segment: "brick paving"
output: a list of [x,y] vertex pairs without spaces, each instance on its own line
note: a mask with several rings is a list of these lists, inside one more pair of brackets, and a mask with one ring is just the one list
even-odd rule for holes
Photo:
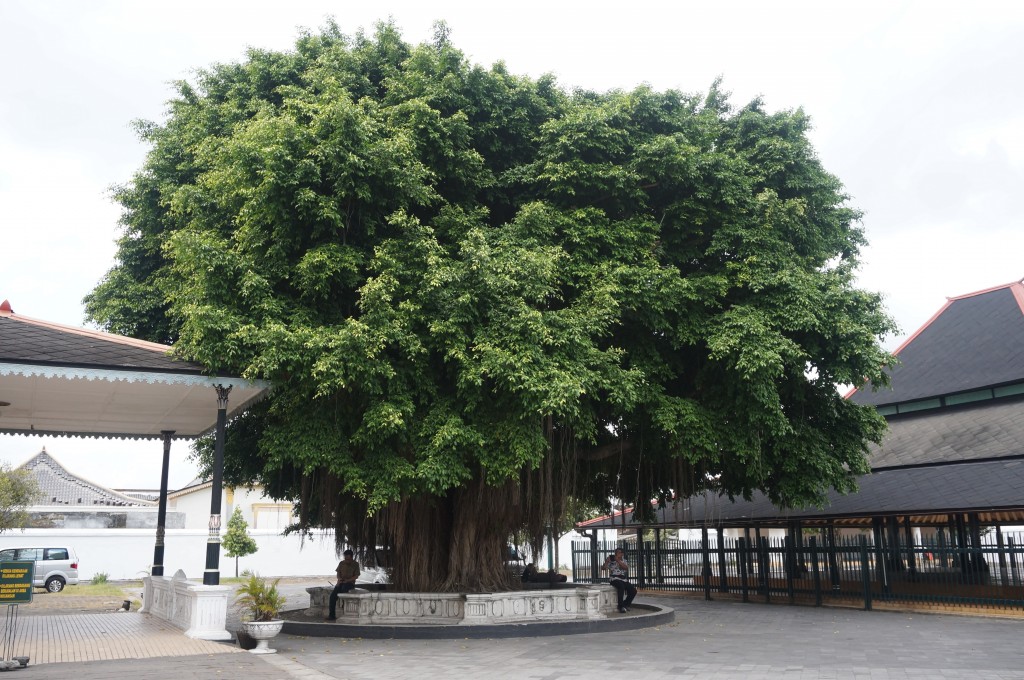
[[[675,623],[638,631],[541,638],[426,640],[373,640],[280,636],[271,643],[280,653],[269,656],[250,655],[229,644],[191,641],[172,628],[161,658],[124,658],[70,663],[36,663],[35,657],[25,672],[36,678],[165,680],[236,678],[247,680],[383,680],[415,678],[511,678],[545,680],[585,678],[611,674],[644,680],[715,678],[758,680],[769,678],[918,680],[932,678],[1024,679],[1024,663],[1019,644],[1024,624],[1021,620],[806,607],[645,596],[639,598],[676,608]],[[128,613],[91,615],[121,621],[139,620],[145,636],[163,634],[148,616]],[[119,653],[127,654],[149,643],[138,637],[127,637]],[[188,645],[207,645],[211,651],[189,651]],[[54,617],[39,614],[41,622]]]
[[79,614],[78,613],[29,616],[18,616],[17,633],[12,646],[15,653],[10,656],[29,656],[33,665],[73,662],[229,653],[239,653],[238,647],[215,642],[191,639],[183,635],[182,630],[163,620],[135,612]]

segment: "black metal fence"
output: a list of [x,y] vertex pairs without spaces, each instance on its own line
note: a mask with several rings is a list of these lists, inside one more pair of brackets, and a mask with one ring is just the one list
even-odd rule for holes
[[572,549],[573,578],[577,583],[602,582],[608,577],[599,567],[615,548],[623,548],[631,568],[631,580],[641,589],[693,591],[712,599],[716,593],[730,593],[752,601],[858,605],[870,610],[874,603],[935,604],[1001,610],[1024,610],[1024,537],[1018,534],[986,535],[969,546],[960,546],[940,533],[934,539],[887,544],[871,535],[836,537],[820,531],[820,535],[774,538],[719,539],[713,534],[706,540],[623,541],[616,543],[574,541]]

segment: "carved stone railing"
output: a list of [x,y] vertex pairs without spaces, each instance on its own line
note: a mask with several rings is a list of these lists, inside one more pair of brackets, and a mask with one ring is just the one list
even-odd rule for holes
[[[374,624],[463,625],[478,625],[595,619],[604,618],[617,607],[614,588],[606,585],[581,585],[539,590],[523,590],[495,593],[415,593],[355,591],[339,595],[335,615],[339,622],[366,625]],[[321,619],[326,616],[331,588],[318,586],[305,589],[310,594],[310,605],[304,614],[311,619]]]
[[209,640],[227,640],[233,637],[226,629],[227,605],[231,588],[224,586],[208,586],[187,581],[185,574],[179,569],[171,579],[161,576],[147,576],[143,578],[144,587],[142,613],[147,613],[165,620],[182,629],[188,637]]

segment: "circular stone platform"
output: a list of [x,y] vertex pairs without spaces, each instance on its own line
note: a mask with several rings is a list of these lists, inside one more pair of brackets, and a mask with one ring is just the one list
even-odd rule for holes
[[628,613],[611,613],[602,618],[560,621],[542,621],[521,623],[462,625],[368,624],[309,620],[305,610],[282,611],[282,617],[285,621],[282,633],[315,637],[331,637],[381,639],[449,639],[472,638],[534,637],[623,631],[653,627],[673,622],[675,617],[674,610],[659,605],[634,603]]

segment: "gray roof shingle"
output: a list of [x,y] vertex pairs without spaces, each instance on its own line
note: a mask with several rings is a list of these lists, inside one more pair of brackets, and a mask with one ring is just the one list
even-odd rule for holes
[[[658,524],[673,526],[714,524],[740,525],[759,522],[877,516],[882,515],[932,515],[953,512],[976,512],[1018,510],[1024,508],[1024,497],[1020,491],[1024,486],[1024,460],[1015,459],[927,467],[881,470],[858,479],[859,491],[845,496],[835,492],[829,493],[829,504],[824,508],[779,510],[762,494],[755,494],[750,501],[738,500],[734,502],[725,497],[711,495],[694,497],[657,511]],[[610,528],[635,526],[628,509],[624,522],[621,514],[592,520],[581,524],[585,528]]]
[[0,363],[19,363],[97,368],[117,370],[141,370],[203,374],[203,366],[173,358],[166,353],[171,348],[109,334],[53,324],[15,315],[8,316],[0,315]]
[[30,471],[38,483],[42,496],[39,505],[108,506],[135,506],[150,507],[156,503],[134,498],[89,482],[69,472],[54,459],[45,449],[18,467]]
[[1024,401],[1020,397],[975,403],[969,406],[930,410],[888,418],[889,428],[880,446],[873,446],[869,462],[874,470],[891,467],[945,463],[1019,456],[1024,457]]
[[860,389],[849,396],[854,403],[876,405],[900,403],[998,385],[1024,381],[1024,285],[1018,282],[978,293],[952,298],[942,310],[897,351],[901,364],[887,370],[891,377],[892,389]]

